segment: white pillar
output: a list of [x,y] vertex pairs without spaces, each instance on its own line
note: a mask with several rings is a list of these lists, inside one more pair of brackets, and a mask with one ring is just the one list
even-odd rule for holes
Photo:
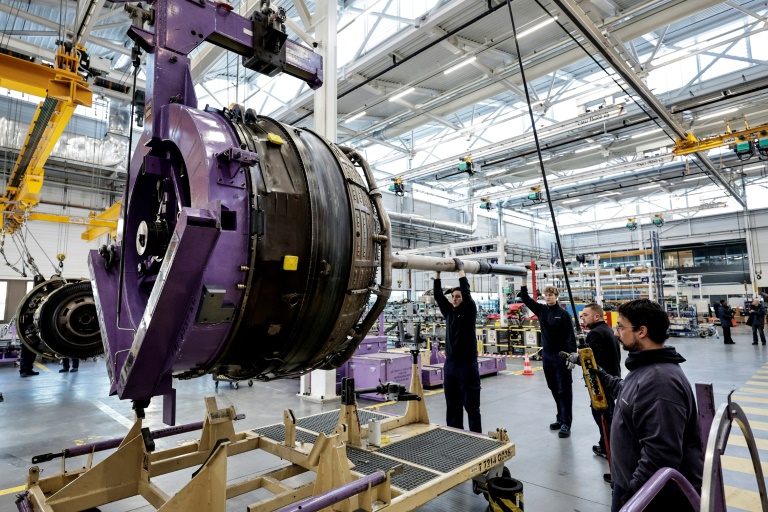
[[751,285],[749,288],[751,292],[746,299],[750,300],[757,297],[757,288],[755,268],[757,264],[753,250],[753,245],[752,229],[750,226],[750,220],[748,210],[745,208],[744,210],[746,241],[749,264],[749,269]]
[[[337,26],[337,2],[333,0],[318,0],[315,5],[314,19],[318,20],[315,30],[315,38],[318,42],[318,46],[315,50],[323,57],[323,71],[324,85],[314,93],[314,111],[315,131],[335,143],[337,136],[336,126],[337,122],[337,65],[336,48]],[[299,396],[310,401],[325,402],[339,399],[336,395],[336,370],[317,370],[300,378],[300,389]]]
[[[500,314],[500,327],[504,328],[508,328],[508,321],[506,311],[506,303],[504,291],[504,286],[506,282],[506,277],[497,274],[498,295]],[[498,264],[503,265],[505,264],[505,238],[502,236],[498,236]]]

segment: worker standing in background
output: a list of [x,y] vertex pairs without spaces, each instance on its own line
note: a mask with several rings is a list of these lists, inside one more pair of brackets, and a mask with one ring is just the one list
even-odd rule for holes
[[[614,333],[613,329],[604,321],[605,315],[603,310],[599,305],[592,303],[584,308],[580,316],[583,324],[589,331],[584,342],[592,349],[597,365],[610,375],[617,377],[621,377],[620,361],[621,363],[620,344]],[[608,430],[610,430],[615,404],[615,399],[610,393],[606,393],[606,400],[608,404],[608,411],[597,411],[592,407],[592,414],[597,424],[600,434],[598,445],[592,446],[593,454],[607,459],[606,444],[602,424],[602,416],[605,415]],[[606,383],[601,380],[604,390],[606,387]],[[579,353],[575,353],[576,359]]]
[[481,433],[480,394],[480,379],[477,361],[477,345],[475,331],[477,308],[470,294],[470,287],[464,271],[464,265],[461,260],[454,258],[459,276],[459,288],[451,291],[451,302],[444,296],[441,284],[440,272],[436,273],[434,284],[434,295],[436,303],[445,319],[446,329],[446,360],[444,366],[444,391],[447,409],[446,416],[446,426],[463,429],[463,408],[467,411],[469,427],[470,431]]
[[23,378],[39,375],[39,372],[33,370],[33,365],[37,355],[22,342],[19,358],[19,365],[20,377]]
[[[638,299],[621,305],[615,329],[623,347],[629,354],[624,365],[631,371],[624,380],[607,374],[603,369],[593,370],[607,385],[607,392],[617,398],[610,435],[612,456],[611,465],[613,484],[612,512],[616,512],[660,469],[666,467],[678,470],[700,494],[704,462],[696,403],[691,386],[679,365],[686,361],[674,348],[663,345],[668,336],[669,319],[666,312],[657,304],[647,299]],[[670,480],[644,511],[671,511],[682,512],[691,510],[688,500],[676,484]]]
[[79,368],[80,360],[79,358],[72,358],[72,368],[70,371],[70,358],[62,358],[61,363],[62,367],[59,371],[59,373],[65,373],[69,372],[74,373],[78,372]]
[[721,300],[719,309],[718,310],[718,315],[723,332],[724,340],[724,344],[735,344],[731,336],[731,331],[733,316],[733,311],[725,300]]
[[765,307],[761,304],[759,299],[755,298],[752,303],[749,310],[749,318],[747,323],[751,325],[753,338],[753,345],[758,345],[758,338],[757,334],[759,330],[762,345],[766,345],[766,340],[764,330],[765,317],[766,313]]
[[529,296],[527,288],[527,278],[523,277],[519,296],[526,306],[538,317],[541,331],[543,367],[547,385],[555,401],[557,409],[556,422],[550,424],[550,430],[558,430],[560,439],[570,437],[572,418],[572,378],[571,371],[573,364],[561,358],[558,352],[565,351],[572,353],[576,352],[576,343],[573,325],[570,314],[558,302],[558,290],[551,285],[544,288],[545,305],[538,303]]

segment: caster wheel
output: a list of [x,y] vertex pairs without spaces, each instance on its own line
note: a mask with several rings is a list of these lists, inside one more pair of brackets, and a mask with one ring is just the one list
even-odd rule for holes
[[219,383],[217,380],[215,383],[215,389],[217,389],[218,391]]
[[248,386],[251,387],[252,387],[254,383],[253,380],[249,380],[248,382]]
[[240,383],[236,382],[234,384],[234,389],[237,389],[235,390],[239,389],[239,384]]

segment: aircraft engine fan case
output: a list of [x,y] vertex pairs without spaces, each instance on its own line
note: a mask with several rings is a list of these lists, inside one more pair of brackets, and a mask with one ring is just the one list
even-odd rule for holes
[[[112,390],[122,398],[143,399],[170,392],[170,377],[189,378],[213,372],[237,379],[282,377],[339,366],[352,354],[363,335],[361,320],[376,280],[381,238],[379,234],[380,218],[362,174],[340,148],[309,130],[292,127],[235,106],[232,110],[200,110],[173,103],[154,113],[133,157],[124,208],[120,215],[126,229],[112,250],[92,251],[89,258],[100,323],[105,334]],[[168,134],[166,138],[154,137],[152,125]]]

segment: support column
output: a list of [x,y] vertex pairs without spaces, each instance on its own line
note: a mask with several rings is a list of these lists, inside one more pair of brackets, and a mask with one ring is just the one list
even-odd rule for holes
[[[319,44],[316,50],[323,58],[323,69],[324,85],[314,93],[314,129],[320,135],[335,143],[337,139],[337,58],[336,54],[337,24],[337,4],[335,0],[318,0],[315,4],[315,11],[312,17],[315,24],[315,38]],[[317,370],[300,378],[300,397],[311,401],[320,402],[334,401],[340,399],[336,395],[336,370]]]
[[753,299],[758,297],[755,269],[756,260],[753,250],[753,242],[752,229],[750,226],[750,218],[748,210],[745,207],[744,211],[745,227],[747,251],[749,260],[749,271],[751,283],[748,288],[749,292],[747,294],[749,299]]
[[[497,275],[498,295],[499,304],[500,326],[502,328],[508,328],[508,321],[506,311],[506,303],[504,291],[504,286],[507,280],[503,275]],[[501,266],[506,264],[505,257],[505,239],[501,234],[498,238],[498,262]],[[502,226],[502,222],[500,221],[500,227]],[[500,218],[501,220],[501,212],[500,214]]]

